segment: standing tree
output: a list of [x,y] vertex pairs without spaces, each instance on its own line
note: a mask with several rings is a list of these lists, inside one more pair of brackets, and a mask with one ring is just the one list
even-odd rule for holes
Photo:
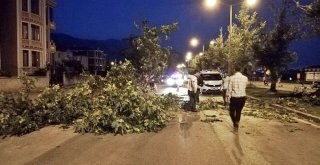
[[[231,54],[229,57],[230,58],[231,66],[242,66],[244,70],[249,66],[253,66],[250,64],[254,64],[253,45],[259,40],[264,28],[265,28],[266,23],[265,21],[261,21],[257,18],[258,14],[255,12],[251,15],[248,8],[243,6],[236,17],[239,23],[239,26],[233,25],[233,28],[231,38],[231,45],[232,49]],[[227,42],[230,42],[230,38],[228,38]]]
[[302,10],[304,14],[304,23],[312,30],[310,31],[317,35],[320,36],[320,0],[313,0],[313,3],[311,3],[307,5],[303,5],[297,0],[293,0],[296,4],[298,8],[302,9]]
[[[235,24],[232,25],[232,29],[231,40],[229,35],[225,42],[223,35],[222,30],[220,30],[220,34],[216,41],[214,45],[211,45],[209,49],[205,53],[203,57],[201,57],[202,64],[204,68],[210,68],[214,67],[215,68],[219,67],[227,69],[228,63],[232,66],[236,65],[243,66],[244,68],[248,67],[248,64],[253,64],[254,59],[252,45],[257,42],[266,24],[266,22],[258,20],[258,15],[255,11],[251,16],[248,7],[242,7],[237,16],[236,14],[236,19],[238,20],[239,26]],[[228,46],[231,41],[231,47]],[[230,27],[228,32],[230,33]],[[231,50],[229,55],[229,49]]]
[[276,83],[282,72],[287,69],[289,64],[295,61],[296,57],[295,53],[288,50],[290,44],[296,37],[296,30],[293,25],[288,23],[287,18],[287,5],[285,1],[281,8],[275,25],[272,31],[262,36],[260,42],[254,43],[254,49],[255,55],[258,60],[258,64],[266,67],[270,70],[271,74],[271,85],[270,90],[276,93]]
[[163,25],[159,27],[150,26],[148,21],[144,21],[143,20],[141,25],[134,24],[137,29],[141,30],[140,36],[133,39],[133,45],[135,49],[135,57],[132,57],[135,62],[134,63],[136,69],[145,85],[149,84],[149,83],[154,76],[159,76],[163,71],[166,67],[168,62],[168,57],[170,53],[170,47],[161,47],[161,40],[163,39],[167,40],[170,33],[177,29],[177,22],[169,25]]
[[205,52],[203,56],[200,57],[201,66],[205,69],[210,69],[219,67],[224,68],[226,68],[227,60],[227,51],[225,45],[223,36],[222,29],[220,29],[220,33],[219,37],[214,40],[215,41],[213,45],[209,45],[209,49]]

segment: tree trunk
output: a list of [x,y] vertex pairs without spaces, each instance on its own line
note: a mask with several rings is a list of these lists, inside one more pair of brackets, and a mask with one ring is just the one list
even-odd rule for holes
[[272,79],[271,84],[270,91],[275,92],[277,92],[276,85],[277,81],[273,80]]

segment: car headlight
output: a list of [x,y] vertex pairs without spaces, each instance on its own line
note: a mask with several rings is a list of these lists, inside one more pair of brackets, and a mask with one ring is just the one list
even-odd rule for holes
[[172,78],[168,78],[166,81],[167,85],[171,86],[175,84],[175,82]]

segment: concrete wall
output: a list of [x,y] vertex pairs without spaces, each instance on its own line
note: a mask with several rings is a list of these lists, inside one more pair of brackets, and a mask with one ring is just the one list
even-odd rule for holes
[[[0,91],[16,91],[22,88],[22,84],[19,79],[15,77],[9,78],[0,77]],[[49,86],[49,78],[47,77],[32,77],[36,79],[35,86],[36,86],[36,90],[41,90]]]

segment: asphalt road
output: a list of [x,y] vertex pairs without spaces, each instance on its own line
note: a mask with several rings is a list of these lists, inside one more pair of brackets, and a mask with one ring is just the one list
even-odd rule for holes
[[320,135],[320,129],[301,123],[290,124],[244,116],[242,120],[241,126],[238,134],[234,133],[226,110],[220,110],[215,112],[223,122],[209,123],[201,122],[200,117],[201,113],[181,113],[164,129],[157,133],[150,133],[122,135],[111,135],[97,136],[88,134],[82,135],[74,133],[71,129],[65,130],[54,127],[47,127],[39,131],[20,137],[11,137],[0,140],[0,161],[3,165],[26,164],[63,164],[67,165],[80,164],[143,165],[155,164],[156,165],[191,165],[197,164],[210,165],[217,165],[248,164],[252,165],[277,164],[300,165],[304,164],[313,165],[319,164],[320,160],[320,143],[319,139]]
[[[112,134],[97,136],[90,134],[81,135],[76,133],[71,129],[64,130],[57,127],[47,127],[33,133],[19,137],[8,137],[0,140],[0,164],[6,165],[25,164],[62,164],[66,165],[81,164],[140,165],[234,165],[242,164],[245,165],[271,165],[275,164],[288,165],[318,165],[320,161],[320,143],[319,139],[320,135],[320,129],[310,125],[302,123],[285,123],[275,120],[268,120],[256,118],[248,116],[243,116],[241,121],[239,133],[234,133],[232,127],[227,110],[222,108],[215,111],[202,111],[197,113],[183,112],[178,113],[176,118],[169,123],[168,126],[158,133],[151,133],[120,135],[113,136]],[[207,123],[200,121],[209,113],[216,115],[222,122]],[[251,110],[246,107],[245,110]]]

